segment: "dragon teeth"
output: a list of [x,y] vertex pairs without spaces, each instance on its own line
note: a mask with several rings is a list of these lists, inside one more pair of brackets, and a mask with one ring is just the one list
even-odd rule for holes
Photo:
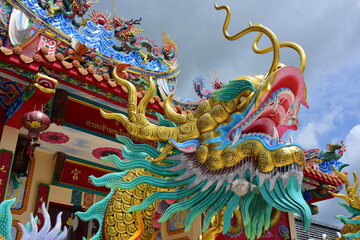
[[273,132],[273,136],[270,142],[271,145],[274,146],[278,145],[279,141],[279,135],[277,130],[275,126],[273,129],[274,130]]
[[235,131],[235,135],[233,139],[233,141],[231,145],[232,147],[235,143],[239,142],[238,141],[241,137],[241,129],[240,128],[236,128]]
[[273,105],[275,112],[279,104],[279,101],[278,96],[275,92],[273,95],[273,101],[274,103]]

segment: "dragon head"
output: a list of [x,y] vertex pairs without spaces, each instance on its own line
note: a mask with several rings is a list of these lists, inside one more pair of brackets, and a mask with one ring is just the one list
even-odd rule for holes
[[[130,207],[130,211],[143,210],[159,199],[190,199],[174,204],[165,211],[159,222],[168,220],[171,215],[180,210],[190,209],[186,222],[186,230],[189,229],[195,217],[205,212],[203,231],[208,228],[212,218],[223,209],[224,233],[229,230],[233,211],[239,205],[247,237],[251,239],[258,237],[270,227],[272,209],[298,213],[304,220],[304,228],[309,227],[311,222],[311,211],[301,194],[302,170],[304,162],[304,154],[301,147],[294,143],[280,140],[289,129],[296,130],[298,126],[297,114],[301,104],[308,107],[306,100],[306,89],[302,72],[305,67],[305,55],[301,47],[296,44],[287,42],[279,42],[274,34],[267,28],[261,25],[252,25],[231,37],[227,32],[230,15],[229,7],[215,7],[219,9],[224,9],[228,12],[223,29],[226,39],[235,40],[250,32],[260,32],[253,44],[253,50],[257,53],[273,52],[274,56],[272,64],[266,75],[246,76],[232,80],[214,93],[209,99],[201,103],[192,114],[177,114],[172,107],[172,95],[165,99],[164,106],[165,114],[173,125],[159,126],[150,123],[145,116],[145,109],[156,89],[150,76],[148,93],[138,102],[135,86],[127,80],[119,78],[114,70],[115,81],[129,90],[128,116],[115,113],[101,113],[105,118],[118,120],[134,136],[167,144],[150,163],[137,159],[135,164],[163,177],[146,178],[138,177],[136,183],[144,183],[163,188],[174,188],[173,192],[161,191],[156,193],[137,206]],[[279,65],[280,51],[282,47],[289,47],[296,50],[300,57],[300,68]],[[257,45],[262,35],[266,35],[274,45],[260,50]],[[114,160],[124,170],[130,169],[131,164],[119,163],[119,159]],[[171,155],[174,147],[182,151],[179,155]],[[165,159],[169,165],[157,164]],[[122,186],[128,188],[126,182]],[[129,186],[135,185],[130,181]],[[131,148],[136,151],[140,148]],[[177,187],[185,187],[177,190]]]
[[76,16],[83,17],[88,10],[95,4],[98,2],[96,1],[94,2],[90,1],[92,2],[85,0],[81,1],[77,0],[72,0],[73,10]]

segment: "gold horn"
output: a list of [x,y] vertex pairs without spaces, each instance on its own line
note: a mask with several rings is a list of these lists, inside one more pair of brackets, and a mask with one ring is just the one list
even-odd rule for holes
[[[138,105],[138,101],[135,87],[131,82],[121,78],[116,75],[116,67],[113,72],[114,80],[120,85],[124,86],[129,90],[128,97],[128,105],[127,109],[129,114],[128,119],[125,115],[118,113],[108,113],[104,110],[100,110],[100,114],[105,118],[118,120],[127,130],[131,134],[136,137],[149,140],[158,141],[167,141],[171,138],[179,142],[183,141],[190,138],[197,138],[200,134],[196,124],[197,119],[191,114],[184,114],[183,116],[166,110],[171,117],[180,119],[181,125],[173,127],[158,126],[149,122],[144,114],[148,103],[155,92],[155,85],[151,77],[149,80],[149,90]],[[168,109],[171,109],[171,97],[165,101]]]
[[[240,38],[248,33],[253,32],[259,32],[253,43],[252,48],[255,53],[260,54],[264,54],[273,51],[273,58],[272,63],[265,77],[262,85],[256,99],[255,104],[255,108],[258,108],[261,99],[264,93],[268,91],[273,84],[273,82],[276,76],[276,72],[278,68],[280,57],[280,48],[288,47],[294,49],[299,54],[300,58],[300,64],[299,69],[303,72],[306,66],[306,57],[305,53],[301,47],[297,44],[290,42],[279,42],[275,34],[269,29],[259,24],[252,25],[252,24],[248,27],[234,35],[231,36],[228,32],[228,27],[230,20],[231,16],[231,12],[229,6],[219,6],[216,4],[214,4],[215,9],[220,10],[225,9],[227,14],[224,22],[223,29],[223,33],[225,37],[229,40],[236,40]],[[268,37],[272,44],[272,46],[262,49],[258,49],[258,43],[264,33]],[[306,90],[305,92],[305,100],[306,98]]]
[[149,89],[145,95],[141,100],[138,106],[137,113],[141,114],[145,114],[145,111],[148,104],[150,100],[153,96],[155,92],[156,88],[152,78],[151,75],[148,81],[149,83]]
[[131,111],[137,112],[137,98],[136,89],[134,85],[131,82],[121,78],[118,76],[117,75],[117,66],[113,71],[113,76],[115,81],[118,85],[122,85],[126,87],[128,90],[128,100],[129,104],[128,107],[129,115]]
[[213,4],[216,10],[220,10],[225,9],[227,13],[224,23],[223,28],[223,33],[225,37],[229,40],[234,41],[251,32],[258,32],[267,35],[273,46],[273,61],[270,68],[269,73],[270,73],[274,72],[277,68],[279,62],[280,54],[280,48],[279,43],[276,36],[275,35],[270,29],[259,24],[251,25],[234,35],[233,36],[229,35],[228,31],[228,27],[230,20],[231,16],[231,12],[229,7],[227,6],[218,6],[217,4]]
[[164,107],[165,115],[172,121],[179,124],[187,123],[194,120],[195,118],[193,114],[179,114],[174,111],[171,104],[174,94],[170,94],[165,100],[164,103]]
[[[300,64],[299,68],[301,72],[304,72],[306,67],[306,55],[302,47],[299,45],[295,43],[291,42],[280,42],[279,44],[280,48],[284,48],[286,47],[294,49],[299,55],[300,59]],[[262,34],[260,32],[254,41],[252,47],[253,51],[258,54],[263,54],[273,51],[273,47],[268,47],[263,49],[259,49],[258,46],[258,44],[261,38]]]

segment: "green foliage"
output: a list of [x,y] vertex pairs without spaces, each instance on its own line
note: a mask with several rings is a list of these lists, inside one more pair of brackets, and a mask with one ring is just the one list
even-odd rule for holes
[[215,100],[220,101],[230,101],[234,99],[242,92],[247,90],[254,91],[254,86],[250,81],[242,79],[238,79],[234,80],[231,80],[228,84],[223,86],[222,88],[216,91],[215,91],[213,95]]

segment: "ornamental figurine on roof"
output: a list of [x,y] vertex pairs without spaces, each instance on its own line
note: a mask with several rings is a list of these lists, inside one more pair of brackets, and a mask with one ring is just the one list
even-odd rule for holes
[[[111,86],[119,86],[128,93],[128,115],[100,112],[104,118],[117,120],[135,137],[158,142],[158,148],[145,144],[136,144],[124,136],[117,136],[118,140],[125,144],[121,155],[130,161],[123,161],[115,155],[104,157],[103,161],[111,161],[121,170],[98,178],[90,177],[94,185],[111,188],[109,195],[89,208],[86,212],[78,212],[77,216],[86,221],[96,219],[100,225],[99,231],[90,239],[155,239],[157,233],[153,222],[164,222],[179,211],[188,210],[185,222],[185,231],[189,230],[196,217],[204,215],[201,239],[214,239],[217,233],[227,233],[231,226],[231,219],[234,212],[240,210],[246,235],[250,239],[259,238],[272,224],[273,211],[297,212],[303,219],[305,229],[311,225],[311,211],[301,193],[302,171],[304,156],[302,148],[294,143],[280,140],[288,129],[296,130],[298,126],[297,114],[301,104],[308,108],[306,100],[306,88],[303,77],[306,59],[302,48],[295,43],[279,42],[276,36],[267,28],[261,25],[251,25],[235,35],[229,35],[227,30],[230,20],[230,10],[227,6],[214,7],[219,10],[224,9],[227,14],[223,29],[224,36],[230,40],[236,40],[250,32],[259,32],[253,44],[254,52],[261,54],[272,52],[273,60],[269,69],[264,75],[238,77],[223,85],[206,100],[197,103],[195,111],[176,112],[172,105],[184,103],[173,98],[171,81],[176,75],[176,45],[163,32],[163,46],[159,49],[152,41],[138,36],[142,30],[137,26],[141,19],[128,21],[100,12],[94,11],[90,16],[91,20],[74,23],[74,16],[82,17],[92,2],[72,0],[48,1],[25,0],[21,2],[8,0],[3,8],[8,10],[1,20],[9,24],[9,35],[12,45],[20,44],[41,31],[49,31],[60,41],[54,48],[48,44],[55,58],[60,58],[63,66],[77,66],[79,72],[85,75],[90,71],[99,82],[105,80]],[[153,100],[156,91],[166,98],[163,104],[166,118],[157,113],[159,126],[149,122],[145,115],[148,103]],[[281,48],[291,48],[298,52],[300,59],[300,68],[279,64]],[[258,49],[258,43],[263,35],[270,39],[272,46],[262,49]],[[139,102],[137,87],[146,89]],[[113,35],[122,43],[118,47],[112,39]],[[82,36],[77,30],[81,25],[85,25]],[[161,210],[162,214],[157,220],[154,213]],[[171,204],[164,210],[162,202]]]

